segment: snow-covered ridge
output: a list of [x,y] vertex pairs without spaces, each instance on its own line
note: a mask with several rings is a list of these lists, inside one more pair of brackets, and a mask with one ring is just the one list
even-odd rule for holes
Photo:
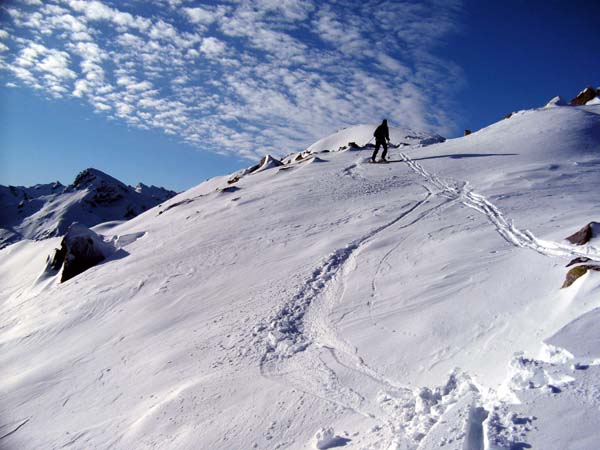
[[[598,191],[600,183],[600,106],[558,106],[521,112],[470,135],[426,146],[419,142],[389,149],[390,164],[370,164],[369,129],[358,127],[280,161],[267,157],[241,177],[225,176],[209,180],[124,223],[95,230],[124,252],[61,284],[38,282],[48,250],[58,245],[57,240],[17,243],[0,251],[0,368],[2,445],[26,449],[77,446],[93,449],[209,448],[397,450],[511,450],[528,448],[590,450],[599,440],[600,333],[595,325],[600,319],[600,272],[590,271],[561,290],[574,256],[590,265],[598,262]],[[566,240],[588,223],[587,240]]]
[[[373,133],[377,125],[369,124],[364,125],[359,125],[343,129],[314,143],[305,150],[309,153],[315,153],[325,150],[336,151],[343,147],[347,147],[349,143],[353,142],[358,146],[363,147],[370,143],[374,143],[374,138]],[[430,145],[436,143],[442,142],[446,139],[441,136],[433,134],[395,127],[389,127],[390,143],[397,145]]]
[[[287,170],[297,164],[323,161],[316,155],[320,153],[337,152],[349,150],[362,150],[374,148],[374,142],[373,132],[377,125],[355,125],[338,131],[316,142],[303,151],[289,154],[280,160],[270,155],[265,155],[257,164],[230,175],[228,179],[229,184],[239,181],[242,177],[276,167],[280,167],[280,170]],[[443,137],[439,135],[392,127],[389,129],[390,135],[390,147],[395,148],[403,146],[425,146],[446,141]]]
[[131,219],[141,213],[174,196],[175,192],[153,186],[150,187],[140,184],[135,188],[128,186],[116,179],[96,169],[89,168],[79,173],[71,185],[64,186],[58,182],[30,187],[0,186],[0,248],[22,239],[44,239],[50,237],[63,235],[72,222],[79,222],[89,227],[106,221]]

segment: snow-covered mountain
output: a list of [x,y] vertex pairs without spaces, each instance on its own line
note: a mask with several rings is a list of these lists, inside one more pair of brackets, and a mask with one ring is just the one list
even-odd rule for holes
[[[93,449],[300,449],[319,448],[431,450],[595,449],[600,441],[600,270],[600,244],[597,224],[579,234],[590,240],[578,244],[565,240],[590,222],[600,222],[600,105],[563,106],[555,102],[547,107],[519,112],[471,135],[426,146],[419,140],[401,146],[409,133],[393,129],[389,164],[370,164],[371,147],[364,147],[374,126],[347,129],[279,162],[268,157],[255,169],[209,180],[120,225],[94,227],[116,251],[113,257],[63,283],[46,272],[46,256],[59,245],[59,238],[19,242],[0,251],[0,444],[9,449],[70,448]],[[568,287],[560,289],[572,268],[579,277]]]
[[128,186],[116,179],[96,169],[90,168],[79,173],[72,184],[65,187],[60,183],[42,184],[31,187],[0,186],[0,248],[22,239],[44,239],[50,237],[63,235],[72,222],[79,222],[87,226],[92,226],[103,222],[119,220],[127,220],[173,197],[177,193],[162,188],[140,184],[135,188]]

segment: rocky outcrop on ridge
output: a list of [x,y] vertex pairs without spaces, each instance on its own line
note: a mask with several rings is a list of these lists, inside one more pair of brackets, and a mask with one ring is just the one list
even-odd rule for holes
[[591,86],[589,86],[583,90],[574,98],[570,102],[571,105],[585,105],[589,101],[600,95],[599,91]]
[[73,223],[69,228],[62,240],[60,248],[55,250],[48,258],[46,272],[50,274],[57,273],[62,269],[60,281],[64,282],[74,277],[105,260],[110,255],[115,252],[115,248],[111,245],[103,241],[99,235],[86,227],[78,223]]
[[571,235],[566,238],[571,244],[578,245],[584,245],[594,238],[600,235],[600,223],[592,221],[575,233]]

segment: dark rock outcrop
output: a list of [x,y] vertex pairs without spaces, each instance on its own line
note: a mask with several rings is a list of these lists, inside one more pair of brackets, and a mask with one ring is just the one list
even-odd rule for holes
[[584,245],[594,238],[600,235],[600,223],[596,222],[590,222],[580,230],[566,238],[569,242],[575,245]]
[[48,257],[46,272],[51,273],[57,273],[62,267],[62,272],[60,281],[64,282],[74,277],[105,260],[109,256],[115,252],[115,248],[111,245],[103,241],[100,236],[85,226],[78,223],[73,223],[69,228],[62,240],[60,248],[54,250],[53,254]]
[[566,288],[570,286],[579,278],[585,274],[590,270],[596,271],[600,271],[600,265],[587,265],[583,264],[585,265],[580,265],[573,268],[567,273],[565,281],[562,286],[562,288]]
[[225,187],[218,189],[218,192],[223,193],[231,193],[236,192],[240,190],[240,188],[235,186],[227,186],[229,187]]
[[570,102],[571,105],[585,105],[587,102],[600,95],[600,92],[599,92],[591,86],[589,86],[582,91],[574,98]]
[[586,257],[577,257],[568,263],[565,267],[569,267],[576,264],[579,264],[591,261],[591,259]]
[[468,129],[465,129],[464,132],[464,136],[468,136],[468,135],[472,134],[472,130]]

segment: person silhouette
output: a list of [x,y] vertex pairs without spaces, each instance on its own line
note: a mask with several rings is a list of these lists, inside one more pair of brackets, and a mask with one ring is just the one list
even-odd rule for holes
[[381,158],[381,162],[387,162],[386,156],[387,154],[389,138],[389,131],[387,123],[387,119],[383,119],[382,123],[377,127],[373,134],[376,140],[375,147],[371,160],[372,162],[376,162],[375,159],[377,154],[380,147],[383,147],[383,152]]

